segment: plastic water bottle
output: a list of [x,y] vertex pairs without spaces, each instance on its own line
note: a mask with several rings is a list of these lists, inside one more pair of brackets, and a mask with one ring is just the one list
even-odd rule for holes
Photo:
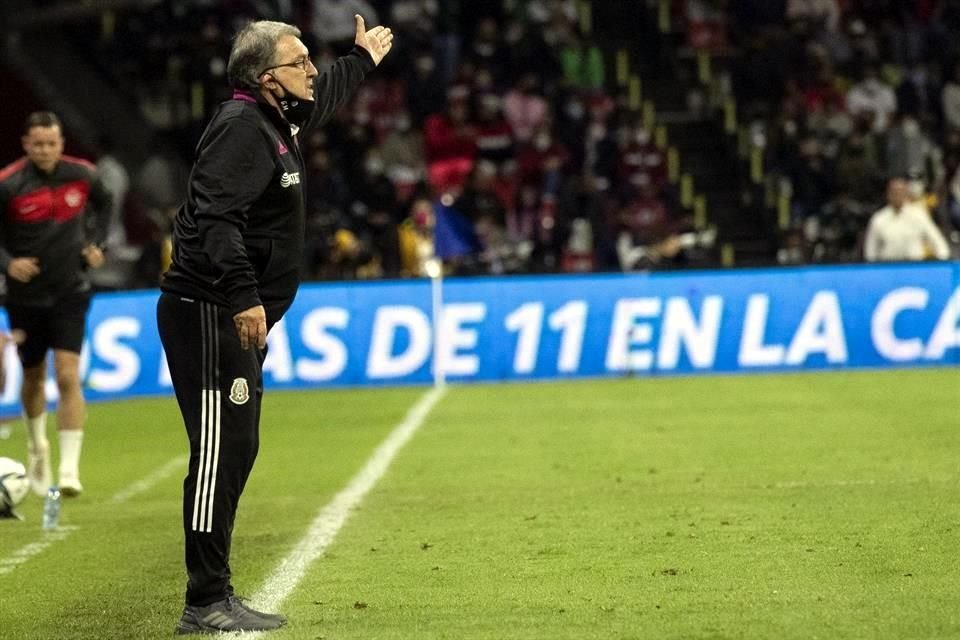
[[42,522],[42,528],[45,530],[52,530],[57,528],[59,523],[61,500],[61,495],[57,486],[51,486],[48,491],[44,503]]

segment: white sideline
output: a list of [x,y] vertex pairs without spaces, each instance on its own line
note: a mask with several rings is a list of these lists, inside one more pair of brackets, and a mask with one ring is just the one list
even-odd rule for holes
[[186,471],[187,456],[180,456],[173,459],[147,476],[115,494],[109,501],[113,504],[120,504],[129,500],[140,493],[144,493],[151,489],[179,469]]
[[[268,578],[264,586],[252,599],[260,609],[269,611],[276,610],[298,585],[304,576],[310,564],[320,556],[332,542],[353,511],[382,477],[399,450],[408,442],[423,423],[430,412],[445,393],[446,386],[437,386],[422,396],[390,434],[380,445],[346,487],[319,511],[306,533],[293,549],[279,564]],[[260,633],[253,633],[250,637],[259,637]]]
[[[34,557],[42,553],[55,543],[63,541],[72,533],[78,530],[78,526],[67,525],[49,532],[44,532],[41,540],[29,543],[13,552],[8,556],[0,558],[0,576],[8,574]],[[173,459],[144,478],[130,485],[113,496],[109,501],[113,504],[120,504],[139,494],[147,491],[160,482],[186,463],[186,456],[180,456]]]
[[43,538],[39,541],[27,544],[14,552],[5,558],[0,558],[0,576],[10,573],[18,567],[43,552],[55,543],[64,540],[73,532],[80,528],[76,526],[64,526],[55,530],[44,533]]

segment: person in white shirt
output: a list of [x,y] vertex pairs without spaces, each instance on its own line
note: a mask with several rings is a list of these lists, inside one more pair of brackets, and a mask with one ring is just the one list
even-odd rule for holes
[[867,262],[890,261],[920,261],[931,257],[940,260],[947,260],[950,254],[949,246],[940,230],[933,221],[924,205],[914,202],[909,202],[909,184],[904,178],[894,178],[889,181],[887,192],[888,205],[875,213],[869,223],[864,243],[864,257]]
[[885,131],[897,109],[897,102],[896,95],[893,89],[879,78],[879,69],[873,65],[867,65],[863,71],[862,80],[851,87],[848,91],[846,99],[848,112],[855,117],[861,114],[868,114],[872,119],[873,131],[878,132]]
[[335,51],[337,55],[344,55],[353,45],[355,26],[355,15],[360,14],[367,23],[374,24],[378,22],[377,12],[367,0],[312,0],[312,33],[320,42],[331,46]]
[[840,10],[836,0],[787,0],[786,11],[788,20],[797,20],[802,19],[812,21],[818,26],[825,26],[832,32],[836,32],[840,19]]

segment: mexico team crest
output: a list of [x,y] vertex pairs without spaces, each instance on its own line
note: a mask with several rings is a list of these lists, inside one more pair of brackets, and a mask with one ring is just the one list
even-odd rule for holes
[[249,399],[249,391],[246,379],[242,378],[235,378],[231,386],[229,399],[235,404],[240,405],[245,404]]

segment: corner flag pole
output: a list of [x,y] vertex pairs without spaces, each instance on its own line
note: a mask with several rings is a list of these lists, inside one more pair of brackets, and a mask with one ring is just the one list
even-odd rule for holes
[[445,385],[445,374],[439,358],[442,337],[441,325],[443,306],[443,265],[440,258],[434,257],[428,260],[426,264],[426,271],[431,281],[432,314],[433,366],[433,383],[435,387],[441,387]]

